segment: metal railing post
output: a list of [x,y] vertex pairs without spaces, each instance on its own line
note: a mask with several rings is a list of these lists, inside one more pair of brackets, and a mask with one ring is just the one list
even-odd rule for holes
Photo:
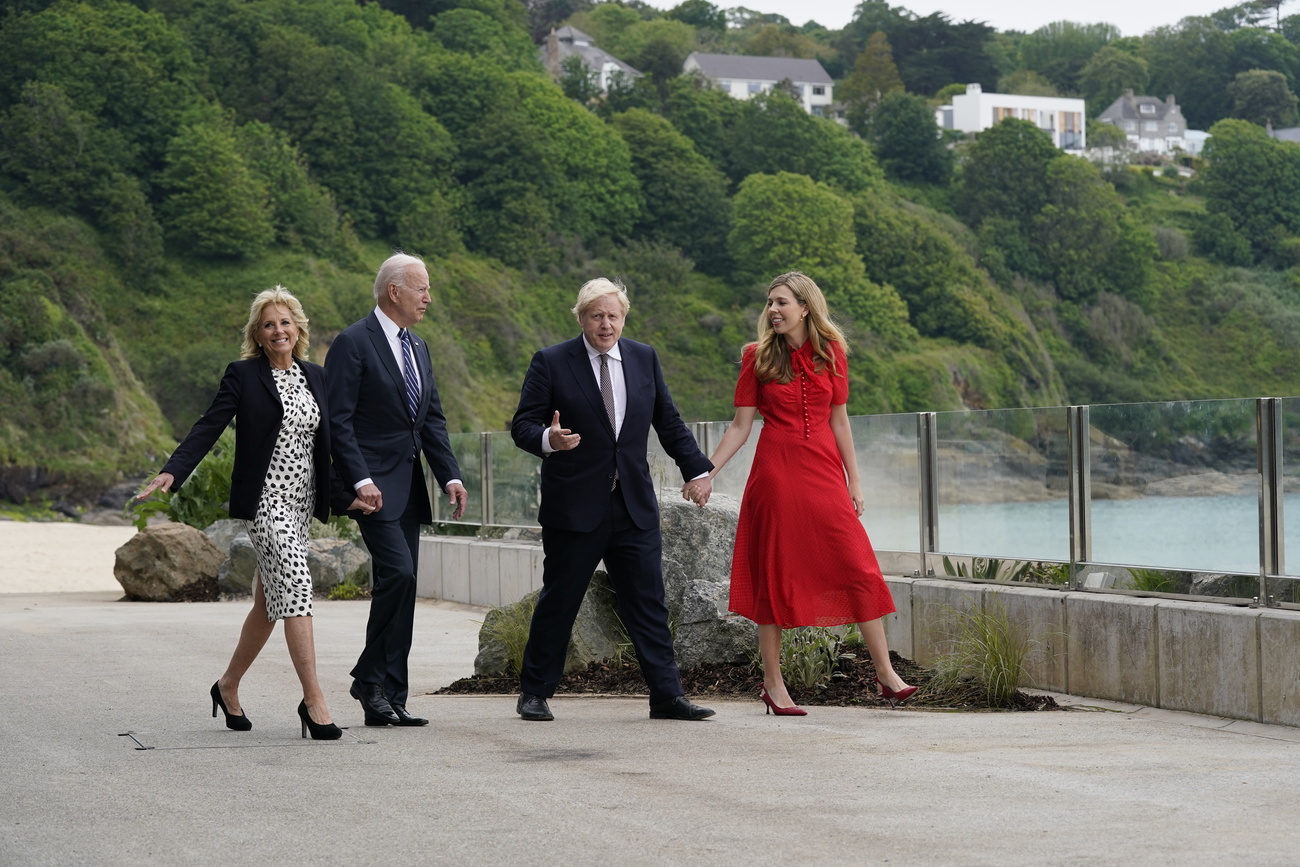
[[494,523],[495,513],[492,459],[492,440],[490,432],[480,432],[481,497],[482,511],[481,526],[489,526]]
[[1069,506],[1070,586],[1076,590],[1080,585],[1080,566],[1092,560],[1090,451],[1090,414],[1088,406],[1067,406],[1067,425],[1069,454],[1068,495]]
[[936,412],[922,412],[917,414],[919,503],[919,541],[921,564],[920,574],[924,577],[933,573],[929,563],[929,555],[939,550],[937,450],[937,435]]
[[1283,430],[1281,400],[1277,398],[1259,398],[1256,402],[1257,442],[1257,466],[1260,478],[1259,491],[1259,521],[1260,567],[1258,603],[1270,607],[1274,602],[1268,592],[1268,577],[1282,574],[1285,568],[1284,555],[1283,450]]

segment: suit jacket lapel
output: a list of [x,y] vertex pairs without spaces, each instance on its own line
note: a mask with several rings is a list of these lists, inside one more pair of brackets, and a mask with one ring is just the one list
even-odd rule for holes
[[267,390],[277,404],[284,405],[271,370],[269,359],[263,354],[258,356],[258,362],[257,367],[258,379]]
[[588,400],[597,416],[613,439],[614,432],[606,411],[603,400],[584,341],[579,337],[572,342],[569,352],[571,370],[580,390]]
[[383,365],[393,382],[395,391],[394,395],[405,414],[406,412],[406,397],[405,382],[402,372],[398,366],[390,344],[381,324],[372,311],[367,320],[367,324],[373,346]]
[[619,340],[626,396],[623,424],[620,435],[639,422],[636,418],[640,415],[640,411],[648,406],[644,398],[645,378],[649,372],[641,362],[641,357],[631,350],[629,344]]

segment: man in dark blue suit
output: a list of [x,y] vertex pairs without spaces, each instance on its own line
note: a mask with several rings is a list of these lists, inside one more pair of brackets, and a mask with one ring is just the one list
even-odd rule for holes
[[542,458],[540,520],[545,555],[543,582],[524,655],[517,712],[526,720],[553,720],[548,704],[562,675],[571,630],[595,567],[603,559],[617,598],[619,612],[650,690],[650,718],[699,720],[715,712],[691,703],[684,695],[672,646],[662,575],[659,512],[647,459],[648,434],[651,427],[686,479],[709,487],[707,476],[712,467],[679,416],[665,384],[656,353],[651,346],[620,338],[629,303],[622,286],[601,277],[582,286],[574,309],[583,335],[536,352],[526,375],[511,432],[517,446]]
[[409,715],[405,707],[408,696],[408,657],[412,641],[420,524],[431,523],[432,513],[420,457],[423,453],[440,487],[448,493],[454,518],[459,518],[468,502],[459,467],[452,453],[426,344],[410,333],[410,326],[421,320],[430,301],[428,273],[422,260],[400,253],[382,263],[374,283],[375,311],[337,335],[326,358],[334,465],[339,476],[374,512],[354,514],[373,563],[372,597],[365,647],[352,671],[351,695],[361,703],[367,725],[426,725],[429,720]]

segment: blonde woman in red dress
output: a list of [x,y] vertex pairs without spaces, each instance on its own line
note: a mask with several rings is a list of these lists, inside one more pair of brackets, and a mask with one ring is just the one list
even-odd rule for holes
[[[781,631],[786,628],[857,623],[877,671],[876,683],[883,697],[900,701],[915,692],[891,667],[882,617],[896,610],[860,518],[864,505],[848,414],[847,343],[829,316],[824,296],[812,279],[796,271],[775,278],[769,286],[766,309],[758,322],[758,341],[745,347],[735,397],[736,415],[711,458],[715,477],[748,439],[757,413],[764,421],[744,493],[734,547],[729,609],[756,622],[764,676],[759,698],[777,715],[805,715],[789,697],[780,669]],[[709,489],[693,482],[683,487],[683,496],[702,506],[707,501]]]

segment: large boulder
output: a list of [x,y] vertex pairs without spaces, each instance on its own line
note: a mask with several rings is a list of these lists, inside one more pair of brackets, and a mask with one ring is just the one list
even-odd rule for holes
[[222,564],[219,571],[218,582],[222,592],[239,595],[251,594],[257,567],[256,551],[245,528],[236,534],[230,542],[227,551],[228,557]]
[[[687,502],[675,491],[665,493],[660,501],[665,598],[674,632],[674,648],[680,666],[687,668],[710,662],[743,662],[750,657],[757,643],[757,629],[751,621],[727,612],[732,550],[740,506],[734,498],[717,495],[702,509]],[[566,663],[565,673],[583,669],[591,662],[613,658],[629,640],[617,614],[616,599],[605,572],[596,571],[575,623]],[[513,606],[490,612],[480,633],[480,651],[475,663],[476,674],[496,674],[506,667],[505,645],[489,626],[513,612],[516,606],[535,604],[536,592]]]
[[314,588],[318,591],[326,591],[342,582],[362,587],[369,587],[371,580],[371,561],[368,552],[358,544],[347,540],[333,538],[311,539],[308,546],[308,567],[312,575]]
[[217,573],[225,556],[202,531],[182,523],[170,522],[145,528],[116,551],[114,574],[130,600],[163,601],[190,600],[215,597]]

